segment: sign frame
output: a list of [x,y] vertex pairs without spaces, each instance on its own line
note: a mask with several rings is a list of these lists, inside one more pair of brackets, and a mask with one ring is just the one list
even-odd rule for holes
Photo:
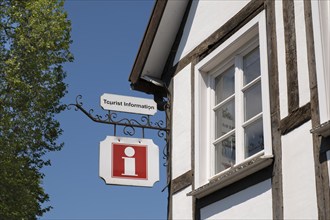
[[[149,139],[143,139],[123,137],[107,136],[104,140],[100,142],[99,161],[99,176],[104,180],[106,184],[113,185],[137,186],[152,187],[155,183],[159,181],[160,170],[159,167],[159,147],[154,144],[153,140]],[[127,145],[127,147],[133,146],[138,147],[146,147],[146,168],[147,176],[144,178],[135,178],[133,174],[131,178],[129,176],[125,177],[116,176],[113,175],[115,166],[113,162],[114,145]]]
[[152,99],[148,99],[144,98],[127,96],[112,94],[104,93],[104,94],[100,96],[100,103],[101,107],[105,110],[110,110],[129,113],[148,115],[152,115],[156,114],[157,110],[157,106],[156,102]]

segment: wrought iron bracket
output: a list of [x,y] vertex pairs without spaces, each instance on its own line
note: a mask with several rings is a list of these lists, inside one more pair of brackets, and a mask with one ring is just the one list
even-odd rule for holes
[[[166,127],[166,123],[162,120],[157,121],[153,123],[149,115],[141,115],[140,120],[134,119],[130,119],[126,118],[118,119],[118,112],[114,111],[107,110],[103,110],[108,112],[103,116],[97,114],[93,115],[94,110],[92,109],[88,110],[88,111],[83,108],[82,98],[81,94],[76,97],[76,103],[67,105],[67,109],[70,110],[74,106],[76,111],[80,110],[82,112],[89,118],[93,121],[99,123],[105,124],[109,124],[114,126],[114,136],[116,136],[117,126],[123,127],[123,133],[128,136],[134,136],[136,133],[136,128],[140,128],[142,131],[142,136],[144,139],[145,133],[145,129],[150,129],[158,131],[158,137],[164,138],[166,142],[166,134],[170,132],[170,129]],[[165,108],[168,108],[170,105],[166,104]]]

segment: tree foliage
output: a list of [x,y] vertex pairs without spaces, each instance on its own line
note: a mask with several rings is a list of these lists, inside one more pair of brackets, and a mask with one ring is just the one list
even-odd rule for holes
[[52,151],[59,151],[64,144],[56,142],[62,132],[59,122],[53,117],[64,109],[64,105],[59,100],[65,95],[67,86],[63,81],[66,75],[62,65],[66,62],[71,62],[73,58],[69,50],[71,25],[64,8],[64,0],[0,0],[0,219],[34,219],[47,211],[52,207],[44,207],[43,203],[49,199],[42,186],[43,175],[41,168],[50,164],[49,160],[45,159],[45,153]]

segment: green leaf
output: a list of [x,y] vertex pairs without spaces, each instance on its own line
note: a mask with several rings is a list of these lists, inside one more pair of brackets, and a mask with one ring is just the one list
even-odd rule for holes
[[64,82],[67,73],[62,69],[64,63],[73,61],[73,56],[69,50],[71,42],[71,24],[64,9],[64,1],[52,0],[0,0],[0,219],[35,219],[51,209],[51,207],[43,207],[43,204],[49,200],[49,196],[45,192],[41,185],[44,174],[41,172],[41,168],[50,164],[49,160],[45,159],[45,153],[61,150],[63,143],[58,143],[57,139],[62,133],[59,122],[53,117],[64,109],[60,101],[66,93],[67,86]]

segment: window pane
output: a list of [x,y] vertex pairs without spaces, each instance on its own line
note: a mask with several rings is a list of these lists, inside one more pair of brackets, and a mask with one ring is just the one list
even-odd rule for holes
[[234,94],[235,89],[234,87],[235,83],[234,74],[235,70],[234,66],[231,66],[230,68],[225,71],[220,75],[215,78],[215,86],[216,100],[216,104],[217,104],[224,100],[233,94]]
[[244,120],[246,121],[261,112],[262,112],[261,90],[261,84],[260,82],[248,89],[244,92],[244,115]]
[[215,173],[218,173],[230,167],[235,164],[235,135],[232,135],[215,145]]
[[260,77],[260,64],[259,47],[258,47],[245,56],[243,58],[243,62],[244,80],[244,85],[245,85],[257,78],[259,75]]
[[235,128],[235,106],[234,99],[233,99],[215,111],[216,129],[216,138],[218,138]]
[[245,158],[246,158],[255,154],[264,149],[263,129],[262,120],[263,119],[260,119],[254,122],[250,125],[245,128]]

